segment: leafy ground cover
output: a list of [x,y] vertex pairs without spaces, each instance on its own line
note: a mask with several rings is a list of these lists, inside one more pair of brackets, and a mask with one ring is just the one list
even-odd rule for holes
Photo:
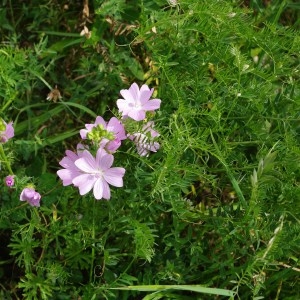
[[[0,154],[1,170],[0,259],[1,298],[9,299],[299,299],[300,187],[299,108],[300,104],[299,67],[299,1],[240,1],[148,0],[20,1],[2,0],[0,18],[1,45],[0,50]],[[138,97],[134,83],[145,92],[141,98],[161,99],[144,114],[133,114],[120,99]],[[105,175],[111,188],[110,192],[97,180]],[[77,159],[65,159],[65,150],[77,152]],[[95,185],[99,188],[86,194],[85,187]],[[64,173],[70,166],[79,173]],[[85,151],[77,150],[77,143],[83,143]],[[94,124],[97,117],[98,123],[93,130],[85,124]],[[124,125],[127,137],[120,134]],[[103,121],[118,122],[111,126]],[[106,149],[98,151],[99,143]],[[147,86],[153,89],[151,96]]]

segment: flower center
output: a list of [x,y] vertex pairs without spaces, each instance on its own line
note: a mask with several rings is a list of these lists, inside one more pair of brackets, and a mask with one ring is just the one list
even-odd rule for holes
[[95,177],[100,178],[104,177],[103,176],[103,171],[100,169],[96,170],[94,173]]
[[137,101],[134,102],[136,103],[130,103],[129,106],[130,107],[134,109],[141,109],[141,106],[139,102]]

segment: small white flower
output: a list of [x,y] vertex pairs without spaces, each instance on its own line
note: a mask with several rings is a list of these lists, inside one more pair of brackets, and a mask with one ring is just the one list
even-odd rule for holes
[[178,4],[177,0],[168,0],[168,3],[172,6],[176,6]]

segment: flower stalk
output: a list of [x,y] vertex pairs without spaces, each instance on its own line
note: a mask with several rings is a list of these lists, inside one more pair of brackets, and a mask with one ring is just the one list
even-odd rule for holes
[[2,163],[3,161],[7,169],[11,175],[15,175],[14,174],[11,167],[9,160],[8,160],[6,155],[5,154],[2,144],[0,142],[0,156]]
[[90,282],[92,282],[94,270],[95,251],[95,201],[93,201],[93,209],[92,226],[92,247],[91,258],[90,275]]

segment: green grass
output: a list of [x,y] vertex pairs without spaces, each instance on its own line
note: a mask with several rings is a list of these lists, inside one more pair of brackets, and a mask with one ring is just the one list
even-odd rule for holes
[[[297,1],[204,1],[182,0],[172,7],[164,0],[141,1],[107,0],[89,1],[89,14],[83,14],[83,3],[79,1],[42,1],[32,0],[25,3],[18,1],[3,1],[0,16],[0,117],[7,121],[14,121],[15,137],[3,146],[5,157],[1,154],[1,178],[8,176],[8,163],[17,177],[16,187],[9,189],[3,184],[0,188],[1,210],[0,225],[1,257],[0,261],[1,297],[11,299],[299,299],[300,189],[299,107],[300,103],[299,74],[299,5]],[[75,187],[63,187],[56,174],[66,149],[74,149],[80,140],[79,131],[88,123],[93,123],[97,114],[107,119],[118,114],[116,104],[121,89],[127,89],[134,82],[155,88],[156,97],[162,100],[160,109],[154,116],[161,149],[147,157],[140,157],[128,141],[116,154],[114,165],[125,167],[124,188],[112,188],[112,200],[96,202],[92,194],[81,197]],[[42,195],[41,208],[30,207],[19,200],[20,191],[30,181]],[[57,85],[62,97],[55,102],[46,100],[48,93]],[[92,33],[90,40],[79,35],[85,24]]]

